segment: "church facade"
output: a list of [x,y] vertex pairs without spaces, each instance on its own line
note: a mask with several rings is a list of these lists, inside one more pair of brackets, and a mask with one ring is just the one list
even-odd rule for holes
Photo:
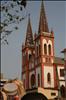
[[40,16],[38,28],[38,33],[35,33],[33,37],[31,22],[30,17],[30,15],[29,15],[27,28],[25,41],[23,45],[22,46],[22,74],[21,72],[22,76],[22,80],[24,85],[24,87],[26,90],[30,90],[36,88],[40,88],[45,89],[42,91],[46,91],[45,94],[45,95],[49,93],[50,93],[51,96],[57,96],[58,94],[59,88],[62,94],[62,90],[63,92],[65,87],[64,70],[64,59],[57,57],[55,57],[54,50],[54,33],[52,29],[50,33],[49,31],[48,24],[46,15],[44,6],[43,1],[41,3]]

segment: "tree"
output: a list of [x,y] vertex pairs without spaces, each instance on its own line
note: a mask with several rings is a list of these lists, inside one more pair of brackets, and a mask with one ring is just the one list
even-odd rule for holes
[[0,41],[1,39],[1,45],[2,43],[6,44],[4,43],[8,44],[7,38],[13,31],[18,30],[18,24],[24,20],[27,16],[26,14],[25,17],[22,13],[25,8],[26,8],[27,0],[13,0],[7,1],[9,0],[5,1],[7,0],[2,0],[1,2],[0,9],[1,15],[1,19],[0,30],[1,36]]

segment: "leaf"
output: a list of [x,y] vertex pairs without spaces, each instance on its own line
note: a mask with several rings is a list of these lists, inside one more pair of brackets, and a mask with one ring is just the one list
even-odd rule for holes
[[1,5],[0,4],[0,13],[2,9]]
[[1,34],[3,30],[3,26],[0,25],[0,32]]
[[7,44],[8,46],[8,41],[6,39],[4,40]]
[[17,1],[17,4],[20,5],[19,1]]
[[4,7],[3,5],[2,10],[5,10],[5,6]]
[[4,27],[7,26],[9,26],[5,23],[3,23]]
[[15,29],[18,30],[18,27],[16,25]]
[[22,11],[22,7],[20,7],[21,12]]
[[8,12],[8,9],[6,7],[5,12]]
[[6,34],[4,35],[8,35],[12,33],[12,31],[6,30],[5,31]]
[[11,7],[14,8],[14,6],[11,2]]
[[13,16],[9,13],[6,14],[11,17]]
[[18,21],[19,17],[19,16],[17,16],[16,18]]
[[24,7],[25,9],[26,5],[26,0],[22,0],[21,3],[21,5],[25,6]]
[[4,29],[2,28],[4,27],[0,25],[0,30]]
[[10,20],[11,21],[14,19],[11,17]]
[[18,13],[20,11],[16,10],[14,10]]
[[20,21],[24,20],[26,18],[23,17],[19,19],[21,20]]

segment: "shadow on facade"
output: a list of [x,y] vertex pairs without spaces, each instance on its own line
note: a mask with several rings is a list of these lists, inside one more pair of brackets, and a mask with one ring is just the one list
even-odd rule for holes
[[33,93],[28,93],[21,98],[21,100],[48,100],[44,95],[40,93],[35,92]]

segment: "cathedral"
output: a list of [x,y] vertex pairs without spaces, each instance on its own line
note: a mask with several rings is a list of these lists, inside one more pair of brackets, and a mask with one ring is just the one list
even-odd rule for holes
[[53,30],[49,31],[48,23],[43,1],[41,3],[40,15],[38,28],[38,32],[33,34],[32,29],[30,17],[30,16],[29,14],[27,28],[26,33],[26,37],[24,43],[23,45],[22,43],[22,74],[21,72],[22,79],[24,86],[25,90],[28,92],[33,90],[39,92],[40,92],[46,97],[49,99],[53,99],[53,98],[58,96],[59,94],[59,97],[66,95],[65,94],[64,90],[65,88],[64,70],[64,59],[60,58],[61,57],[56,57],[54,51],[54,34]]

